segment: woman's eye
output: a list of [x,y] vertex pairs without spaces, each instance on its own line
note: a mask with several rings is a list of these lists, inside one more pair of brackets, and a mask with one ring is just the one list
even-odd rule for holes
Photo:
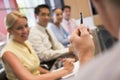
[[26,24],[25,27],[28,27],[28,24]]
[[21,26],[17,28],[17,30],[21,30],[23,28]]

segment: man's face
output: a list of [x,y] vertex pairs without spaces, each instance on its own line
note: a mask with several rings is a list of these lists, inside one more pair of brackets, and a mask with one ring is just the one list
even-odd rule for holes
[[113,6],[113,4],[108,1],[110,0],[92,0],[95,6],[98,11],[99,15],[100,15],[102,20],[104,24],[106,29],[115,37],[118,38],[120,23],[120,14],[119,16],[120,12],[120,9],[117,8],[119,7]]
[[39,11],[39,14],[37,15],[38,21],[39,24],[45,27],[46,27],[50,19],[50,13],[49,9],[45,8],[41,8]]
[[63,17],[67,20],[69,20],[71,15],[70,12],[71,14],[71,10],[69,8],[65,8],[63,12]]

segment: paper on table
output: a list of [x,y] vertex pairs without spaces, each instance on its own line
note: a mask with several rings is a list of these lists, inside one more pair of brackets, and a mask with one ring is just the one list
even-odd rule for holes
[[[72,64],[74,64],[74,68],[72,72],[72,73],[69,74],[61,78],[63,79],[73,76],[78,70],[80,66],[79,63],[79,61],[76,62]],[[64,68],[60,68],[60,69],[55,70],[52,72],[57,71],[62,69]]]
[[61,78],[64,78],[62,79],[67,78],[74,75],[78,70],[80,66],[79,63],[79,61],[78,61],[74,63],[74,67],[73,72]]

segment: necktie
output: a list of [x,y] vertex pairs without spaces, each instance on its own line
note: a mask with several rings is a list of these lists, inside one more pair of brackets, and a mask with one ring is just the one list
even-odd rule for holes
[[72,32],[72,27],[69,21],[68,24],[68,28],[70,35]]

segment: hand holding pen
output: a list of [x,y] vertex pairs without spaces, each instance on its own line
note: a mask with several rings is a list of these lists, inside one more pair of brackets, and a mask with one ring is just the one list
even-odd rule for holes
[[[83,24],[83,19],[82,12],[80,12],[80,25]],[[90,29],[88,27],[88,31],[91,35]],[[91,38],[94,38],[92,37],[94,36],[90,35]]]

